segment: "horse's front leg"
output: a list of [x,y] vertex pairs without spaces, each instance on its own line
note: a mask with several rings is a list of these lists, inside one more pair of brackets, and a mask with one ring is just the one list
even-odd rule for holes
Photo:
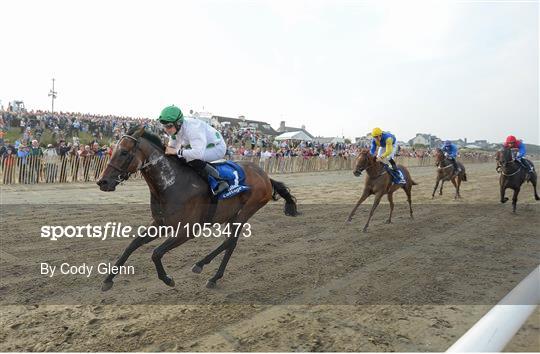
[[432,195],[432,200],[435,196],[435,194],[440,182],[441,178],[438,176],[437,175],[436,182]]
[[505,183],[501,180],[500,185],[500,197],[501,197],[500,201],[501,203],[505,203],[510,199],[506,197],[505,198],[505,193],[506,187]]
[[367,232],[367,231],[369,224],[370,221],[373,215],[375,210],[379,204],[381,199],[383,195],[383,192],[379,192],[375,197],[374,203],[373,204],[367,221],[363,229],[363,232]]
[[170,237],[153,251],[152,256],[152,261],[154,262],[159,279],[161,280],[167,285],[174,288],[175,284],[173,278],[167,275],[162,263],[161,260],[165,253],[177,247],[187,241],[188,237],[184,235],[177,237]]
[[366,186],[366,187],[364,190],[362,195],[353,209],[350,214],[346,221],[347,223],[351,223],[353,217],[356,211],[362,202],[364,202],[371,194],[371,193],[370,189]]
[[[150,242],[156,238],[147,236],[146,232],[133,240],[131,242],[127,247],[122,254],[118,259],[115,264],[115,266],[120,266],[124,265],[130,255],[137,249],[141,246]],[[102,291],[106,291],[112,288],[114,284],[112,279],[117,275],[113,272],[107,276],[104,280],[102,286]],[[155,221],[150,225],[155,227],[157,224]]]
[[513,212],[515,213],[516,211],[518,195],[520,191],[520,187],[518,187],[514,189],[514,191],[512,200],[512,204]]
[[443,186],[445,181],[446,180],[442,179],[440,188],[439,192],[439,196],[440,194],[442,197],[443,193]]

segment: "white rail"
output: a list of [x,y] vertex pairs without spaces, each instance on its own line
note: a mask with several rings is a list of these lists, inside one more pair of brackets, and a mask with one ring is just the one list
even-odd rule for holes
[[538,266],[495,306],[485,315],[455,343],[446,352],[501,352],[522,326],[535,309],[540,302],[540,266]]

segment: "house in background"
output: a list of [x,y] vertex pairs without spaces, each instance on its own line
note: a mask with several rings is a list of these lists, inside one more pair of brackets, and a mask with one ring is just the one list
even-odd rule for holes
[[330,144],[345,143],[345,138],[343,137],[315,137],[313,141],[321,144]]
[[358,147],[365,148],[369,148],[371,145],[372,137],[371,133],[368,133],[364,136],[355,138],[355,142]]
[[285,121],[281,121],[280,123],[280,127],[276,130],[281,134],[282,133],[290,132],[301,131],[311,138],[313,140],[315,137],[311,134],[305,129],[305,125],[302,125],[301,128],[289,127],[288,128],[285,124]]
[[242,116],[235,118],[219,116],[212,116],[212,120],[216,122],[218,127],[223,128],[229,127],[236,130],[242,129],[246,130],[248,129],[254,132],[261,133],[265,135],[273,136],[277,136],[281,133],[272,128],[271,125],[266,122],[262,121],[249,120]]
[[415,137],[409,140],[408,143],[411,146],[419,145],[427,147],[432,148],[440,146],[442,142],[439,138],[434,135],[421,133],[417,133]]

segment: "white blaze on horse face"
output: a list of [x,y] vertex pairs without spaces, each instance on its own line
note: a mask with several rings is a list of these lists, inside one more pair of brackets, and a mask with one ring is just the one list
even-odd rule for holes
[[161,159],[157,161],[158,168],[159,167],[161,179],[158,183],[162,188],[164,190],[171,186],[175,184],[175,174],[173,169],[170,164],[170,161],[167,159]]

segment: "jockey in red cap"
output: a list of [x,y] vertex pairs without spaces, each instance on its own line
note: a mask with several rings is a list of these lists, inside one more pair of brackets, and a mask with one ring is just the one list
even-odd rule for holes
[[517,149],[518,151],[515,160],[530,173],[534,172],[533,168],[524,157],[526,153],[526,148],[524,143],[520,140],[518,140],[514,135],[509,135],[506,139],[505,143],[502,145],[506,148]]

